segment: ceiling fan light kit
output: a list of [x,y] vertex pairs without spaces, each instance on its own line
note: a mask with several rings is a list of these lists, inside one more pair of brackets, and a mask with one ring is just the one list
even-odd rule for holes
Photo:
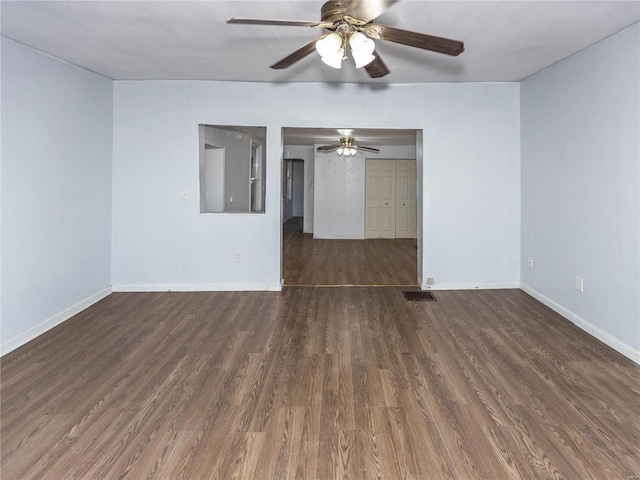
[[[341,68],[343,61],[347,59],[346,50],[346,44],[348,43],[357,69],[365,66],[372,62],[376,58],[373,54],[375,47],[375,43],[360,32],[354,32],[334,32],[327,35],[316,42],[316,50],[325,64],[337,69]],[[348,36],[348,42],[344,41]]]
[[340,156],[346,157],[355,156],[357,153],[357,149],[354,147],[347,147],[345,148],[341,147],[336,150],[336,153]]
[[330,32],[312,40],[270,67],[274,69],[283,69],[289,67],[316,50],[324,63],[339,70],[343,61],[347,59],[346,50],[348,44],[357,69],[363,67],[371,78],[380,78],[391,72],[375,49],[376,45],[372,38],[386,41],[453,56],[457,56],[465,50],[463,42],[374,23],[373,21],[398,0],[332,0],[325,2],[321,9],[321,21],[262,19],[236,17],[226,20],[230,24],[290,26],[322,28]]

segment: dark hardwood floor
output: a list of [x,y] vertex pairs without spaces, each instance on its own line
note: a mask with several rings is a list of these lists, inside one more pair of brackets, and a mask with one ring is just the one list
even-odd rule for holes
[[400,288],[332,288],[288,287],[282,292],[116,293],[2,359],[1,479],[286,479],[564,479],[630,480],[640,475],[640,367],[583,332],[519,290],[436,292],[436,302],[406,302]]
[[417,286],[417,258],[416,239],[376,239],[358,240],[314,239],[310,234],[294,233],[285,233],[283,237],[283,274],[285,285],[307,286],[336,285],[383,286]]

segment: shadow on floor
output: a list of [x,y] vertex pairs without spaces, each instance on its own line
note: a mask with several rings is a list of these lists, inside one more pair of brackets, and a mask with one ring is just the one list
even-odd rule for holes
[[303,216],[297,216],[289,219],[283,225],[283,233],[303,233]]

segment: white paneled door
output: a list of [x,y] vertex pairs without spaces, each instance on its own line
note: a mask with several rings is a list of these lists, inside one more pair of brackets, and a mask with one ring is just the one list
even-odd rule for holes
[[395,238],[396,230],[396,195],[395,160],[378,160],[380,163],[380,210],[381,214],[380,223],[380,231],[379,238]]
[[366,165],[365,238],[415,238],[417,233],[416,160],[388,160],[366,159]]
[[380,238],[380,205],[381,201],[380,196],[380,165],[379,160],[370,160],[366,159],[365,165],[365,238]]
[[396,227],[395,238],[417,238],[417,191],[416,160],[397,160],[395,168],[396,176]]

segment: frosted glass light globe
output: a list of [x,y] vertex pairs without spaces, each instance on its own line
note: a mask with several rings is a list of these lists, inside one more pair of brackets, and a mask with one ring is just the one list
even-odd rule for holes
[[334,68],[340,69],[341,67],[344,51],[342,36],[339,34],[334,32],[316,42],[316,49],[324,63]]
[[351,48],[352,55],[356,64],[356,68],[360,68],[369,64],[375,59],[373,52],[375,48],[375,42],[359,32],[354,32],[349,39],[349,44]]

